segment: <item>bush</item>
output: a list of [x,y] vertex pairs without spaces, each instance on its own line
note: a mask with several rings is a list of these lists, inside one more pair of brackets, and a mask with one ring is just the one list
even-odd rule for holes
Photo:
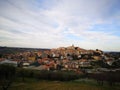
[[80,75],[72,71],[51,71],[41,70],[43,71],[32,70],[19,68],[17,70],[17,76],[22,78],[22,80],[23,82],[25,78],[36,78],[38,80],[51,80],[64,81],[68,81],[77,79],[81,77],[83,77],[83,75]]
[[6,64],[1,64],[0,67],[0,87],[1,85],[3,90],[7,90],[9,88],[15,77],[16,72],[16,68],[14,66]]
[[95,73],[89,74],[88,77],[94,79],[99,83],[97,84],[103,85],[103,84],[104,81],[109,82],[107,83],[111,86],[116,83],[120,83],[120,79],[119,74],[120,76],[120,71],[114,71],[116,72],[110,71],[109,72]]
[[39,73],[37,77],[38,79],[47,80],[53,80],[64,81],[68,81],[77,79],[80,77],[78,75],[72,72],[70,73],[66,72],[62,72],[61,70],[61,72],[59,71],[55,72],[51,71],[44,71],[44,74],[43,71],[42,71],[40,72]]

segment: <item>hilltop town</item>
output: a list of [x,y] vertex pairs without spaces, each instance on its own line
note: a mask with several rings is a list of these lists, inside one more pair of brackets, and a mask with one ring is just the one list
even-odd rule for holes
[[[74,89],[69,89],[72,90],[76,90],[76,86],[77,83],[78,90],[85,85],[92,87],[94,89],[93,87],[96,87],[96,84],[91,85],[93,82],[98,84],[101,89],[103,89],[102,85],[106,85],[104,90],[106,90],[106,87],[115,85],[114,88],[120,88],[120,76],[119,78],[120,70],[120,52],[102,52],[104,51],[98,49],[94,50],[88,50],[72,45],[71,46],[65,47],[60,47],[52,49],[48,49],[30,48],[22,48],[4,47],[0,47],[0,87],[2,90],[6,90],[9,88],[10,90],[14,90],[14,87],[16,89],[16,85],[18,87],[17,89],[20,90],[26,90],[27,85],[32,90],[40,90],[46,88],[45,90],[56,90],[56,85],[62,85],[59,83],[64,83],[64,86],[59,86],[65,88],[64,90],[72,86]],[[49,87],[50,83],[54,83],[54,87],[52,84],[52,89],[49,89]],[[45,82],[43,86],[42,83]],[[65,86],[67,83],[67,88]],[[90,90],[87,86],[88,89],[85,90]],[[107,83],[109,84],[107,86],[106,82]],[[11,83],[13,83],[12,87]],[[120,89],[116,89],[114,90],[118,90]],[[24,85],[24,86],[21,85],[25,84]],[[91,84],[86,84],[89,83]],[[57,89],[60,90],[62,89]]]
[[71,70],[80,72],[83,69],[98,69],[107,70],[102,68],[108,68],[106,69],[113,68],[120,68],[120,53],[118,52],[117,54],[111,53],[106,53],[101,50],[98,49],[94,50],[88,50],[72,45],[67,47],[62,47],[51,49],[34,49],[26,48],[28,49],[18,48],[11,48],[1,47],[0,58],[0,64],[6,63],[11,64],[17,67],[27,68],[31,69],[42,70]]

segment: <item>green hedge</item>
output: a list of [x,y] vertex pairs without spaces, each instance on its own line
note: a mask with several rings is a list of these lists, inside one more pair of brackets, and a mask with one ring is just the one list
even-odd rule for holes
[[25,78],[23,77],[36,78],[38,80],[53,80],[64,81],[68,81],[77,79],[83,76],[81,75],[80,75],[74,72],[70,71],[44,71],[46,70],[40,71],[35,70],[23,69],[19,69],[21,68],[17,69],[17,76],[20,77]]

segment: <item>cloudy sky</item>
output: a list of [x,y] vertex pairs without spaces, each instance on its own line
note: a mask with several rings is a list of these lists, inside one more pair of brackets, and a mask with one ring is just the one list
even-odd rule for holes
[[87,49],[96,49],[96,48],[107,51],[120,51],[120,0],[0,0],[0,46],[24,47],[47,48],[56,48],[62,46],[69,46],[73,44],[82,48]]

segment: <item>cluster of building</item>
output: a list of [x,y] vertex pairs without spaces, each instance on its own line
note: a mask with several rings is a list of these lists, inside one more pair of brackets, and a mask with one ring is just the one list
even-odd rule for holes
[[110,57],[104,54],[103,51],[97,49],[95,50],[87,50],[77,47],[76,48],[73,44],[72,46],[66,47],[60,47],[55,49],[40,51],[27,51],[20,53],[13,54],[9,54],[5,56],[0,58],[0,63],[7,63],[12,64],[19,67],[29,68],[33,69],[42,70],[78,70],[82,67],[91,67],[91,61],[95,61],[102,60],[110,65],[111,65],[114,60],[114,58],[112,57]]

